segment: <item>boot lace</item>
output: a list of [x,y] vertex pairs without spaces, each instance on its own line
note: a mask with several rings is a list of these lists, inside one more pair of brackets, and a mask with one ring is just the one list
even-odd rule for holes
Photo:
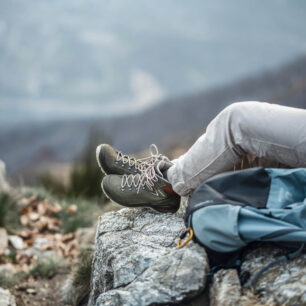
[[117,152],[116,161],[118,163],[121,161],[123,165],[128,164],[130,170],[133,166],[137,170],[142,171],[146,169],[149,165],[154,164],[156,160],[160,158],[163,154],[159,154],[158,148],[155,144],[151,144],[150,146],[150,150],[151,156],[145,157],[146,158],[137,159],[134,157],[130,157],[129,155],[125,155],[121,152],[119,151]]
[[[155,169],[155,164],[153,163],[149,163],[151,164],[147,164],[146,168],[141,170],[141,174],[131,175],[133,174],[127,175],[123,175],[122,178],[121,185],[121,189],[124,191],[126,187],[130,189],[130,191],[133,187],[137,189],[138,194],[141,188],[145,189],[146,187],[151,191],[153,191],[155,183],[158,181],[158,177],[156,172]],[[163,162],[161,160],[159,163]]]

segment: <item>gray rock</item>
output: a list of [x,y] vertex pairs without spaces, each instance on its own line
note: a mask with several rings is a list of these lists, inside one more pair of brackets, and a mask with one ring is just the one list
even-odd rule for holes
[[78,244],[80,248],[85,247],[86,247],[93,244],[95,236],[95,229],[90,227],[91,228],[79,228],[76,232],[76,237]]
[[181,197],[179,210],[176,213],[177,216],[184,218],[188,205],[189,200],[190,196],[184,196],[182,197]]
[[7,232],[5,228],[0,228],[0,255],[4,254],[6,249],[7,249],[8,245],[8,237]]
[[220,305],[225,306],[237,305],[240,303],[241,295],[241,290],[240,281],[236,270],[231,269],[229,270],[220,270],[213,276],[212,283],[210,287],[210,306],[216,306]]
[[75,291],[74,293],[73,280],[72,275],[69,275],[67,279],[64,282],[62,286],[61,293],[62,298],[64,303],[70,305],[74,305],[74,299]]
[[33,244],[33,248],[38,250],[42,249],[40,248],[42,247],[48,243],[48,242],[47,238],[41,237],[39,237],[35,239]]
[[[211,305],[234,305],[238,306],[253,305],[306,305],[306,255],[301,255],[294,259],[275,266],[265,272],[255,285],[253,290],[247,290],[241,286],[236,270],[221,270],[214,275],[209,290],[202,292],[205,286],[208,263],[205,251],[202,247],[192,242],[182,249],[176,248],[176,242],[179,235],[184,229],[182,217],[185,207],[175,215],[155,213],[147,209],[123,209],[117,212],[111,212],[101,217],[98,223],[95,242],[96,248],[93,265],[92,278],[92,288],[88,305],[144,305],[181,304],[193,306],[208,305],[208,291]],[[278,248],[266,246],[249,251],[244,258],[241,270],[241,280],[246,279],[248,274],[251,278],[266,265],[288,252]]]
[[[263,274],[254,287],[254,292],[260,296],[260,301],[267,303],[275,303],[279,305],[306,305],[306,254],[303,254],[294,259],[288,261],[284,263],[276,265]],[[241,269],[242,273],[250,273],[252,278],[262,267],[278,258],[289,251],[287,251],[271,247],[267,247],[254,250],[247,255]]]
[[205,251],[202,247],[192,242],[182,249],[178,249],[176,245],[178,237],[185,228],[183,219],[173,214],[164,214],[156,213],[148,209],[123,209],[117,212],[111,212],[101,216],[98,223],[95,242],[96,246],[93,264],[92,279],[92,288],[88,305],[155,305],[171,303],[178,303],[188,300],[202,292],[205,286],[208,269],[208,263]]
[[6,179],[6,168],[5,164],[1,159],[0,162],[0,192],[6,192],[10,190],[10,187]]
[[10,235],[9,234],[8,239],[10,243],[14,248],[18,250],[22,250],[24,246],[23,241],[23,239],[18,236],[14,235]]
[[[248,290],[241,288],[236,270],[220,270],[214,275],[210,289],[210,299],[211,305],[234,305],[238,306],[251,305],[265,305],[269,306],[278,305],[290,305],[295,306],[302,305],[306,305],[306,255],[301,255],[298,257],[285,263],[279,264],[268,270],[259,279],[252,290]],[[250,279],[267,264],[282,256],[286,251],[271,247],[259,248],[249,252],[246,256],[241,268],[241,280],[248,274]]]
[[4,289],[0,287],[0,305],[3,306],[16,306],[15,297],[11,294],[9,290]]

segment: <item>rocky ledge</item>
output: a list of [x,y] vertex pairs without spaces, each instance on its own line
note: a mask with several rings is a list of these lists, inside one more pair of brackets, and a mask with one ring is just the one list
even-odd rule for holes
[[202,247],[194,243],[190,243],[182,249],[178,249],[176,245],[177,239],[180,234],[185,228],[183,219],[173,214],[160,214],[147,209],[122,209],[122,210],[105,214],[99,219],[96,235],[96,248],[93,265],[92,280],[92,289],[88,305],[143,305],[179,303],[200,294],[204,290],[208,269],[208,263],[205,251]]
[[[256,284],[254,290],[244,290],[240,283],[251,277],[265,265],[283,254],[284,250],[268,247],[251,250],[246,255],[241,269],[240,280],[236,270],[221,270],[213,276],[212,281],[208,284],[209,263],[204,248],[192,241],[185,247],[179,250],[176,245],[179,235],[185,228],[183,220],[179,215],[156,213],[148,209],[129,209],[125,208],[117,212],[111,212],[101,216],[98,223],[95,241],[96,247],[92,268],[91,291],[88,305],[92,306],[103,305],[167,305],[175,304],[190,305],[209,305],[208,294],[211,305],[306,305],[306,255],[302,255],[286,263],[280,264],[267,271]],[[204,292],[205,286],[209,289]]]

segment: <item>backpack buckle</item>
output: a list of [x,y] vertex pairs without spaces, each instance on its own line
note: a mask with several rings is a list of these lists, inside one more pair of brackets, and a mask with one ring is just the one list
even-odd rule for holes
[[[192,239],[194,234],[192,228],[188,228],[180,235],[180,239],[179,237],[177,244],[178,248],[182,248],[188,244]],[[181,242],[186,236],[188,232],[189,234],[189,236],[187,240],[185,240],[182,244]]]

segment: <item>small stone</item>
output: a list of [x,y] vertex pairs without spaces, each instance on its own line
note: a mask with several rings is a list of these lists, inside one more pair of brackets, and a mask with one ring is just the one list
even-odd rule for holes
[[35,289],[31,288],[27,288],[29,289],[26,289],[26,291],[28,294],[32,294],[35,295],[37,293]]
[[18,236],[14,235],[9,235],[8,238],[9,241],[14,248],[18,250],[22,250],[24,246],[23,239]]
[[39,218],[40,217],[38,213],[34,212],[30,212],[32,213],[29,213],[29,219],[33,222],[37,221]]
[[8,237],[7,232],[5,228],[0,228],[0,255],[5,253],[5,251],[8,245]]
[[38,237],[40,238],[36,238],[33,244],[33,248],[38,249],[36,250],[40,250],[42,246],[47,244],[48,240],[47,239],[43,237]]
[[19,285],[17,286],[17,290],[22,291],[26,291],[27,290],[27,286],[24,284]]
[[16,306],[15,297],[11,294],[9,290],[4,289],[0,287],[0,305],[3,306]]

